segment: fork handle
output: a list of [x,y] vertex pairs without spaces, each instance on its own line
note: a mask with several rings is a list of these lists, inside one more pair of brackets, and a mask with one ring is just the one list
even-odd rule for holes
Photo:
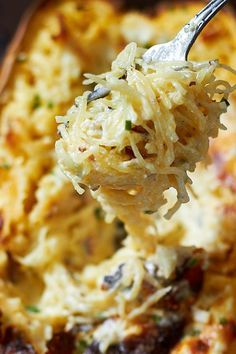
[[216,13],[226,4],[228,0],[212,0],[192,19],[185,25],[177,35],[174,40],[175,41],[181,42],[182,53],[185,60],[187,60],[188,54],[197,37],[203,29]]

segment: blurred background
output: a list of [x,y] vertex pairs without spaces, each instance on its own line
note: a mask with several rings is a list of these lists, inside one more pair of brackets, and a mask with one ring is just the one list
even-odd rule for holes
[[0,58],[1,58],[5,51],[7,45],[14,33],[19,20],[27,6],[35,0],[0,0]]
[[[13,36],[20,19],[27,7],[31,4],[35,2],[35,0],[0,0],[0,61],[6,49],[6,47],[12,37]],[[140,8],[150,6],[158,2],[158,0],[125,0],[126,8],[133,8],[131,7]],[[236,9],[236,0],[230,0],[229,4],[233,5]],[[179,2],[179,0],[167,0],[168,4],[169,3]],[[120,0],[112,0],[118,2]],[[183,2],[187,0],[181,0]],[[206,2],[211,0],[205,0]]]

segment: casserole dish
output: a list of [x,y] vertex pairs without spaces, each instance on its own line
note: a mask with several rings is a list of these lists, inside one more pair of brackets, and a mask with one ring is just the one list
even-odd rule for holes
[[[118,52],[131,40],[147,47],[157,42],[167,41],[202,6],[202,2],[144,2],[127,2],[91,0],[85,2],[73,0],[47,0],[35,4],[24,17],[2,64],[0,84],[1,99],[0,184],[0,227],[1,231],[0,262],[0,301],[2,329],[0,349],[4,353],[107,353],[162,353],[219,354],[235,352],[235,244],[236,224],[235,149],[234,96],[231,97],[231,108],[224,120],[229,130],[221,135],[211,147],[210,153],[213,163],[206,169],[201,164],[194,176],[194,192],[189,205],[183,206],[170,222],[158,220],[161,248],[158,258],[165,262],[164,270],[173,269],[166,276],[172,290],[163,295],[161,306],[155,309],[155,301],[143,309],[141,305],[153,300],[153,286],[148,281],[154,262],[150,257],[136,258],[130,267],[140,281],[138,296],[133,300],[119,302],[119,311],[124,313],[122,321],[117,316],[118,306],[113,297],[123,295],[126,300],[132,292],[134,281],[121,290],[117,284],[128,271],[124,266],[132,257],[123,253],[122,243],[126,235],[123,225],[117,220],[110,224],[105,224],[103,212],[89,194],[79,198],[56,164],[54,145],[57,136],[55,116],[66,112],[75,98],[83,92],[83,72],[104,72]],[[236,23],[233,11],[229,9],[223,12],[209,25],[196,44],[190,60],[203,60],[218,58],[224,63],[236,67]],[[130,308],[143,310],[142,317],[126,321]],[[233,82],[233,75],[227,75],[226,79]],[[126,237],[125,245],[129,247],[130,240]],[[145,271],[145,279],[140,276]]]

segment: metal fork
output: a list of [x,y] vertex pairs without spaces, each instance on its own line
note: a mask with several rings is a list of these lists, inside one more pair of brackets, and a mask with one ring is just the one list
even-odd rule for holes
[[[227,2],[229,0],[212,0],[192,19],[184,26],[173,40],[169,42],[152,46],[151,48],[147,50],[143,56],[143,59],[148,63],[155,61],[186,61],[190,50],[196,39],[207,24],[219,11]],[[95,90],[89,94],[88,98],[88,102],[101,98],[106,97],[110,92],[110,90],[104,87],[102,87]]]
[[153,61],[183,61],[187,60],[188,54],[190,50],[196,39],[207,24],[219,11],[227,2],[229,0],[212,0],[192,19],[184,26],[173,40],[169,42],[152,46],[151,48],[147,50],[143,56],[144,60],[149,63]]

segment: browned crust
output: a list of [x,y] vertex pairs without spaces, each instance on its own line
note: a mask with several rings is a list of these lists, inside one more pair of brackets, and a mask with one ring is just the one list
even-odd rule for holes
[[75,347],[75,340],[74,336],[72,332],[63,332],[63,331],[54,334],[52,339],[47,343],[47,349],[46,354],[73,354]]
[[[3,354],[36,354],[36,352],[31,344],[27,342],[23,336],[18,332],[16,328],[12,327],[8,327],[4,329],[3,330],[2,325],[0,321],[0,353]],[[1,317],[1,312],[0,314],[0,319]]]

